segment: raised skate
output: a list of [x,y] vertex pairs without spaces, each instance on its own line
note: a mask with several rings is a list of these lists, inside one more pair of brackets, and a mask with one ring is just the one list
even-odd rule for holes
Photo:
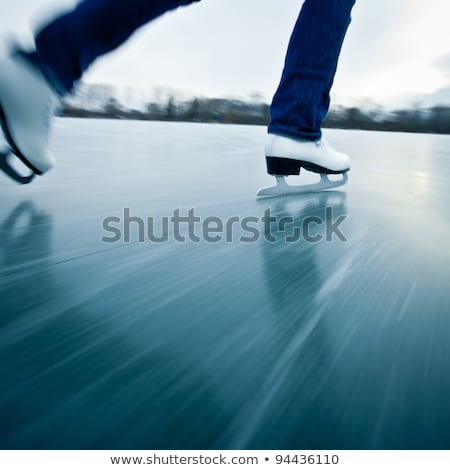
[[[350,169],[350,160],[348,156],[335,150],[323,138],[319,141],[307,141],[269,134],[266,143],[266,152],[267,172],[276,177],[276,185],[258,190],[257,196],[278,196],[290,194],[299,194],[336,188],[345,184],[348,180],[347,173]],[[286,177],[290,175],[299,175],[302,167],[309,171],[320,174],[320,182],[304,185],[289,185],[286,181]],[[331,180],[327,176],[331,174],[343,175],[340,180]]]
[[[14,52],[11,56],[0,60],[0,122],[9,150],[0,152],[0,169],[11,178],[21,184],[26,184],[32,181],[35,175],[40,175],[48,171],[54,165],[54,158],[48,147],[48,141],[51,119],[58,100],[56,94],[52,89],[38,67],[30,62],[19,52]],[[18,173],[10,161],[16,157],[31,170],[30,174],[25,176]]]

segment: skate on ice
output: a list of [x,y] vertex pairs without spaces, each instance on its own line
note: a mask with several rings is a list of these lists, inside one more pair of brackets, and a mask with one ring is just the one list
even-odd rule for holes
[[[269,134],[266,141],[266,160],[268,173],[276,178],[276,185],[258,190],[257,196],[261,197],[268,196],[278,196],[290,194],[298,194],[335,188],[344,185],[348,179],[347,173],[350,169],[350,160],[348,156],[335,150],[324,138],[318,141],[309,141]],[[285,178],[290,175],[299,175],[302,167],[309,171],[320,174],[320,182],[304,185],[289,185]],[[331,174],[343,176],[338,180],[331,180],[327,177]]]
[[[57,102],[57,96],[46,80],[38,66],[33,64],[22,52],[15,51],[8,57],[0,59],[0,122],[8,148],[0,150],[0,169],[11,178],[21,184],[30,183],[36,175],[40,175],[48,171],[54,165],[54,158],[48,147],[50,124]],[[27,175],[20,174],[13,165],[13,159],[18,159],[32,172]]]

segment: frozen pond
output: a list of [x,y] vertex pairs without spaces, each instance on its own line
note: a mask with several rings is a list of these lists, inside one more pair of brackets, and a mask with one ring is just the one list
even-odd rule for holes
[[[0,177],[0,448],[64,448],[171,449],[248,448],[255,449],[450,448],[450,251],[449,238],[450,136],[336,131],[325,131],[332,144],[353,156],[348,184],[336,191],[257,200],[256,190],[273,182],[266,174],[263,147],[265,132],[263,127],[62,119],[57,121],[53,147],[58,159],[57,169],[24,188]],[[165,217],[173,217],[177,208],[183,217],[192,209],[200,220],[191,241],[185,223],[178,231],[169,223],[168,242],[149,241],[148,232],[163,233]],[[289,244],[278,222],[285,217],[288,231],[311,220],[311,236],[321,241],[300,239]],[[230,225],[229,240],[210,241],[201,224],[208,218]],[[253,241],[239,239],[250,234],[241,223],[249,216],[258,232]],[[131,223],[129,242],[125,242],[125,214],[143,221]],[[268,212],[275,220],[268,234],[261,220]],[[103,224],[120,231],[120,241],[101,240],[114,235]],[[338,222],[341,237],[334,233],[326,240],[329,227]],[[139,242],[141,224],[145,226],[144,240]],[[315,177],[306,173],[301,180],[311,182]]]

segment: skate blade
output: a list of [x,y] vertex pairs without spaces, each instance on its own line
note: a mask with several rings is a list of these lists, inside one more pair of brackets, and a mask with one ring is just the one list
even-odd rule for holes
[[294,194],[302,194],[336,188],[346,184],[348,180],[347,172],[342,174],[342,180],[331,181],[326,174],[320,174],[321,180],[317,183],[306,185],[289,186],[287,183],[284,176],[275,176],[278,183],[274,186],[260,189],[257,194],[258,197],[273,197]]
[[32,173],[28,175],[22,175],[13,167],[9,161],[10,156],[14,157],[12,153],[8,152],[0,151],[0,170],[2,171],[9,177],[14,181],[18,183],[23,185],[31,183],[34,179],[36,175]]

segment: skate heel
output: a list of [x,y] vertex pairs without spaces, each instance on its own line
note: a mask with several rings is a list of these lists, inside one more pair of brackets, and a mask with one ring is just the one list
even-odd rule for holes
[[297,160],[286,158],[272,157],[266,156],[267,169],[268,173],[272,175],[280,175],[284,176],[293,175],[299,175],[301,167],[301,162]]

